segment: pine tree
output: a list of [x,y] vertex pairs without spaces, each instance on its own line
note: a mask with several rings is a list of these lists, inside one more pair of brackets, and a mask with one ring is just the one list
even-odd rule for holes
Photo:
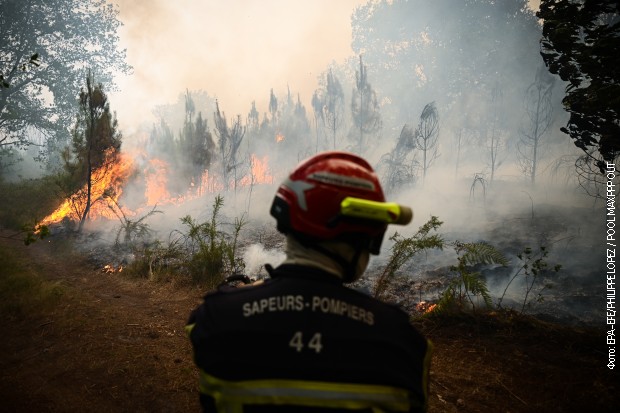
[[82,89],[79,96],[79,110],[76,123],[72,133],[72,154],[66,153],[65,158],[65,169],[69,174],[70,183],[68,197],[74,199],[73,204],[80,219],[78,233],[82,230],[93,203],[98,201],[101,194],[93,194],[93,185],[108,174],[120,151],[122,139],[115,116],[110,112],[109,103],[102,84],[95,85],[94,75],[89,71],[86,80],[86,89]]
[[379,131],[382,123],[376,94],[369,82],[367,76],[367,69],[362,60],[361,54],[359,60],[359,71],[356,70],[356,86],[353,92],[351,109],[353,121],[359,133],[357,145],[360,154],[365,144],[364,135]]

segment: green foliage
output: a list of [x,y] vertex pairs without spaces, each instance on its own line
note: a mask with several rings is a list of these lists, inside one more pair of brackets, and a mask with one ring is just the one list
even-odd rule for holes
[[[447,243],[439,234],[434,233],[443,223],[434,215],[430,220],[420,227],[414,236],[406,238],[396,233],[389,239],[394,241],[389,260],[375,284],[373,294],[377,298],[386,299],[388,288],[394,281],[406,283],[409,281],[400,278],[399,270],[418,253],[436,248],[443,249],[446,244],[452,246],[457,254],[457,263],[449,267],[447,282],[433,313],[450,313],[476,310],[481,307],[487,309],[493,307],[493,301],[485,279],[479,271],[481,266],[500,266],[507,267],[510,263],[504,254],[495,247],[485,242],[465,242],[455,241]],[[560,265],[550,266],[546,259],[548,254],[547,248],[543,246],[537,254],[529,247],[516,256],[523,262],[508,282],[504,291],[497,304],[497,309],[502,309],[502,302],[508,289],[515,279],[520,276],[524,278],[524,286],[521,313],[534,302],[543,301],[543,291],[553,286],[549,283],[541,283],[541,277],[546,273],[557,272],[561,269]],[[425,285],[424,281],[414,288],[421,292]]]
[[[229,275],[242,272],[245,266],[242,258],[238,257],[238,239],[241,231],[246,223],[244,218],[236,218],[231,232],[222,231],[219,214],[224,204],[223,198],[219,195],[214,199],[213,209],[210,221],[200,223],[189,215],[180,219],[186,229],[173,231],[169,240],[166,245],[162,241],[146,242],[134,245],[133,251],[135,258],[123,272],[132,276],[147,278],[152,281],[172,281],[182,284],[200,285],[208,290],[216,287]],[[134,227],[128,228],[125,224],[120,231],[127,229],[131,232]],[[141,219],[158,212],[154,209]]]
[[572,138],[576,146],[583,150],[587,160],[604,174],[606,168],[605,161],[614,163],[620,153],[620,146],[617,139],[620,134],[618,119],[620,111],[620,56],[616,51],[620,32],[619,9],[618,2],[608,1],[542,0],[537,15],[543,22],[543,38],[541,42],[541,55],[550,72],[558,75],[568,83],[563,103],[570,116],[568,123],[561,130]]
[[[20,71],[25,71],[27,70],[29,66],[33,66],[38,67],[40,64],[39,57],[39,53],[34,53],[36,54],[31,55],[27,63],[18,64],[18,67],[22,70]],[[9,88],[10,84],[6,81],[4,76],[1,72],[0,75],[0,88]]]
[[111,173],[111,169],[118,157],[122,141],[122,136],[118,128],[117,120],[110,110],[108,99],[102,84],[95,84],[94,76],[89,70],[86,80],[86,88],[80,91],[79,100],[79,109],[76,122],[72,134],[71,154],[66,148],[63,157],[66,176],[61,187],[65,192],[65,197],[71,201],[74,211],[79,218],[78,233],[82,230],[84,224],[87,219],[92,205],[105,196],[105,193],[93,193],[93,187],[98,180],[102,181]]
[[66,293],[66,288],[62,286],[59,282],[54,282],[41,279],[33,270],[25,266],[13,256],[11,251],[0,248],[0,314],[10,319],[20,317],[34,308],[38,311],[44,312],[57,304]]
[[2,79],[0,89],[0,146],[29,145],[28,130],[36,129],[52,140],[64,140],[70,127],[76,94],[88,68],[95,70],[106,84],[111,84],[114,75],[118,73],[129,73],[131,68],[125,63],[125,51],[118,47],[119,41],[117,30],[121,23],[117,18],[118,12],[117,7],[100,0],[50,0],[16,1],[3,1],[0,10],[0,19],[2,30],[2,40],[0,48]]
[[480,273],[474,270],[474,267],[480,264],[486,265],[495,264],[506,266],[508,265],[508,261],[502,253],[494,247],[489,244],[481,242],[477,243],[464,243],[455,241],[453,245],[458,256],[458,264],[449,268],[454,274],[447,287],[442,294],[438,306],[438,311],[462,310],[471,304],[471,309],[475,312],[476,308],[475,297],[480,297],[487,308],[492,307],[492,300],[485,280]]
[[185,121],[178,142],[178,152],[181,157],[181,161],[178,166],[184,178],[188,184],[191,183],[200,187],[203,172],[210,167],[211,163],[215,157],[215,143],[208,126],[207,120],[202,117],[202,113],[198,112],[194,123],[193,119],[195,112],[195,104],[191,94],[188,90],[186,93],[185,116]]
[[391,249],[391,255],[385,268],[375,284],[373,295],[378,298],[382,296],[391,281],[399,269],[415,255],[419,252],[436,248],[443,249],[444,242],[440,235],[430,232],[436,232],[439,227],[444,223],[435,216],[433,216],[425,224],[424,223],[412,237],[404,238],[396,232],[390,239],[394,243]]
[[187,254],[183,247],[179,242],[173,241],[165,245],[161,241],[157,240],[150,243],[143,243],[140,248],[134,248],[135,259],[124,269],[123,274],[127,274],[139,278],[146,278],[151,281],[182,280],[187,273],[186,262]]
[[55,187],[54,180],[50,177],[43,177],[43,178],[23,180],[18,182],[7,182],[0,180],[0,225],[6,228],[22,232],[25,228],[34,229],[37,223],[55,209],[58,204],[58,197],[55,191]]
[[35,242],[40,239],[43,239],[50,235],[49,227],[45,225],[38,225],[33,227],[27,226],[24,227],[25,236],[24,243],[27,246]]
[[199,284],[205,284],[214,287],[224,280],[226,276],[243,270],[244,264],[241,258],[237,257],[237,245],[239,233],[245,224],[244,218],[236,218],[232,235],[219,230],[218,215],[223,205],[224,201],[222,197],[218,195],[215,199],[211,218],[209,222],[198,223],[189,215],[180,220],[187,228],[187,232],[182,233],[182,240],[188,254],[188,270],[193,282]]
[[536,296],[533,300],[530,295],[540,280],[540,278],[546,271],[552,271],[556,273],[560,271],[561,265],[557,264],[550,269],[547,259],[548,253],[548,249],[544,246],[540,246],[538,253],[533,253],[531,246],[526,248],[516,256],[522,264],[508,282],[503,292],[502,296],[498,299],[497,307],[502,309],[502,303],[510,286],[518,276],[524,277],[524,292],[522,305],[520,310],[523,314],[526,307],[532,305],[532,301],[541,302],[545,299],[542,294],[545,289],[552,288],[552,284],[548,283],[542,285],[536,293]]

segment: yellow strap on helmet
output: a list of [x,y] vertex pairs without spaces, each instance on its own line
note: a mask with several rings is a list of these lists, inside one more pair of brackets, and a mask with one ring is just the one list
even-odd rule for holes
[[395,203],[380,202],[351,197],[346,197],[341,203],[340,211],[342,215],[347,216],[372,220],[390,224],[406,225],[412,220],[413,214],[411,208]]

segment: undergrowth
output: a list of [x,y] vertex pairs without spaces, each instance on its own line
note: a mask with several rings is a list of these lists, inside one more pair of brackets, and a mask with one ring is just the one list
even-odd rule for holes
[[60,302],[61,298],[66,295],[66,288],[58,282],[54,282],[41,279],[36,273],[22,264],[6,250],[0,250],[0,313],[4,319],[12,319],[19,318],[25,314],[32,313],[34,308],[35,310],[44,313]]
[[491,245],[486,243],[465,243],[456,241],[452,244],[457,254],[457,264],[450,267],[451,278],[438,303],[437,311],[462,310],[466,307],[475,313],[480,300],[482,305],[488,309],[492,307],[492,299],[487,286],[486,280],[482,277],[480,272],[473,269],[479,265],[489,265],[498,264],[504,266],[508,266],[508,261],[501,252]]
[[[245,265],[238,253],[238,243],[240,232],[246,224],[245,218],[235,218],[230,231],[221,230],[227,225],[220,220],[220,213],[224,203],[224,198],[218,195],[214,200],[210,221],[200,222],[189,215],[180,219],[184,229],[176,230],[171,233],[167,243],[158,240],[143,243],[141,246],[134,242],[133,253],[135,258],[125,271],[131,275],[146,278],[153,280],[174,280],[178,282],[202,286],[208,289],[212,289],[223,281],[227,276],[244,271]],[[148,225],[143,221],[139,221],[141,234],[149,234]],[[130,230],[130,226],[124,225],[119,232]],[[134,233],[131,238],[135,240]]]
[[[391,248],[391,253],[387,263],[375,282],[373,292],[375,297],[384,299],[388,296],[387,291],[396,288],[409,297],[399,297],[400,301],[415,300],[411,291],[416,290],[420,296],[419,305],[414,306],[410,303],[404,303],[404,307],[422,315],[431,313],[440,314],[473,313],[495,309],[502,311],[518,311],[514,309],[502,307],[502,302],[509,287],[519,277],[523,278],[523,288],[519,312],[523,314],[532,304],[543,300],[543,291],[551,287],[551,283],[543,282],[543,275],[550,271],[559,271],[561,265],[555,265],[552,270],[547,261],[548,250],[543,245],[535,255],[530,247],[526,247],[522,253],[517,254],[518,262],[512,269],[511,274],[507,279],[504,293],[495,304],[488,288],[487,281],[480,271],[497,266],[508,267],[511,263],[509,259],[493,245],[483,242],[447,241],[437,233],[442,223],[437,217],[433,216],[413,236],[404,237],[397,233],[390,238],[394,243]],[[402,267],[421,253],[436,249],[444,250],[447,246],[453,249],[457,255],[455,264],[443,268],[437,276],[443,281],[439,287],[434,283],[430,283],[424,280],[412,281],[411,277],[402,275]],[[426,285],[435,289],[439,288],[438,299],[432,305],[421,300],[421,291]],[[394,283],[418,284],[414,287],[394,287]]]
[[54,210],[60,201],[55,191],[51,176],[37,179],[26,179],[19,182],[6,182],[0,178],[0,227],[3,227],[14,230],[21,230],[25,227],[35,227],[38,222]]

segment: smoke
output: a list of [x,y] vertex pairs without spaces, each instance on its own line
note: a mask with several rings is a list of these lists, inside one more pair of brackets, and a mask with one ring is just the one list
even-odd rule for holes
[[[359,62],[351,47],[351,16],[355,7],[366,4],[366,0],[250,1],[223,2],[190,0],[181,2],[117,0],[123,25],[120,37],[135,73],[119,80],[120,92],[110,93],[111,108],[116,111],[124,137],[122,150],[135,153],[136,175],[123,189],[122,204],[135,212],[134,221],[155,207],[160,212],[145,219],[161,241],[184,229],[180,220],[189,214],[199,222],[209,222],[215,197],[222,194],[225,203],[219,218],[222,231],[229,231],[240,216],[251,223],[243,253],[247,275],[264,274],[263,264],[277,265],[284,257],[281,246],[265,243],[265,238],[276,229],[268,211],[278,184],[299,161],[320,149],[333,149],[330,133],[312,123],[311,97],[325,83],[321,75],[330,67],[341,83],[345,94],[343,111],[350,117],[350,101]],[[434,76],[444,75],[451,65],[400,69],[396,60],[374,62],[368,53],[369,81],[379,95],[383,128],[377,136],[371,136],[363,155],[374,165],[382,181],[386,181],[385,159],[394,148],[404,123],[415,129],[424,106],[436,99],[439,117],[438,156],[423,179],[415,162],[411,164],[418,181],[387,193],[388,200],[409,206],[414,210],[414,221],[406,227],[389,227],[380,257],[374,258],[370,269],[379,267],[389,256],[391,243],[387,238],[397,231],[407,238],[433,215],[444,222],[439,232],[448,240],[491,243],[507,255],[512,263],[508,270],[487,269],[485,273],[494,297],[501,296],[508,280],[518,268],[517,254],[525,248],[549,248],[549,262],[562,264],[563,269],[555,279],[561,294],[592,296],[595,274],[602,264],[602,217],[595,201],[579,192],[573,169],[568,171],[567,178],[556,174],[555,161],[562,154],[573,160],[577,153],[569,139],[558,131],[566,117],[561,111],[562,85],[556,85],[554,106],[558,112],[540,151],[541,162],[537,184],[531,186],[520,168],[516,141],[522,136],[524,79],[538,70],[532,56],[539,59],[537,46],[514,67],[508,62],[494,61],[499,71],[509,74],[501,79],[503,105],[509,108],[501,117],[491,118],[495,104],[483,101],[493,94],[472,81],[456,97],[423,85]],[[309,131],[283,121],[275,130],[247,132],[238,166],[247,170],[249,154],[267,157],[272,181],[240,186],[226,191],[217,187],[201,193],[176,177],[174,167],[188,162],[165,158],[173,153],[172,144],[154,150],[150,136],[163,119],[177,142],[185,119],[185,94],[189,92],[212,130],[215,98],[230,120],[240,114],[244,123],[254,100],[262,122],[269,109],[269,92],[273,88],[283,112],[289,90],[295,104],[298,94],[312,125]],[[423,277],[426,271],[455,265],[457,256],[450,250],[418,256],[410,269],[411,277]],[[145,206],[149,177],[161,172],[167,192],[157,203]],[[339,133],[337,149],[355,150],[351,141],[352,121],[346,118]],[[516,301],[525,285],[519,277],[510,288],[510,298]],[[461,35],[446,27],[445,38],[460,39]],[[490,138],[500,139],[493,153]],[[115,233],[119,223],[112,222],[108,231]],[[509,39],[505,45],[532,40]],[[487,130],[481,130],[486,118],[490,119]],[[214,163],[210,176],[220,173]],[[275,145],[276,133],[285,140]],[[530,1],[530,6],[537,9],[539,1]]]
[[277,250],[273,249],[269,250],[264,248],[262,244],[252,244],[246,248],[243,257],[246,266],[245,270],[247,275],[254,276],[258,275],[263,276],[267,275],[264,265],[269,264],[275,267],[281,263],[285,258],[285,254],[281,249]]
[[122,46],[126,47],[128,61],[134,68],[134,74],[119,80],[120,93],[111,94],[112,106],[125,109],[118,115],[122,128],[135,129],[144,122],[152,122],[151,109],[156,105],[174,101],[178,93],[186,89],[207,91],[218,98],[229,115],[248,113],[252,101],[256,99],[259,113],[268,112],[269,89],[284,90],[289,86],[300,94],[307,107],[317,84],[317,77],[332,60],[340,60],[351,54],[351,36],[350,15],[356,6],[363,4],[364,0],[345,0],[334,2],[329,0],[303,1],[274,0],[266,1],[245,0],[232,2],[187,0],[181,3],[159,0],[140,2],[129,0],[116,0],[123,25],[120,35]]

